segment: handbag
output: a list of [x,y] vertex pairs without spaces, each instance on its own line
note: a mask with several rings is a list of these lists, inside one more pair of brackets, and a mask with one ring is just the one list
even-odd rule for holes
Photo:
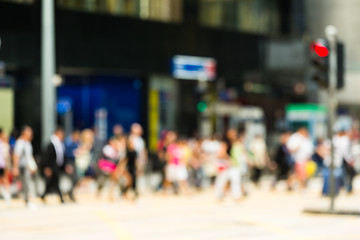
[[110,160],[105,158],[100,158],[102,159],[99,159],[97,164],[100,171],[106,174],[111,174],[115,170],[117,166],[114,162]]

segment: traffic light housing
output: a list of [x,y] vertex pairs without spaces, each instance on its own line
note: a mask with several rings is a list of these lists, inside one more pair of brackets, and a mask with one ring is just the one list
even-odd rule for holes
[[337,45],[337,89],[341,89],[344,87],[345,83],[344,75],[345,73],[345,48],[343,43],[338,42]]
[[323,88],[327,88],[328,87],[329,77],[329,50],[328,43],[323,39],[319,39],[313,42],[312,42],[310,46],[311,54],[312,77],[312,81],[313,79],[319,86]]
[[[328,88],[329,84],[329,60],[330,50],[329,45],[327,41],[323,39],[317,39],[316,41],[312,42],[310,46],[311,54],[312,78],[321,88]],[[344,78],[345,68],[345,55],[344,50],[345,48],[343,43],[337,42],[336,52],[337,51],[336,57],[337,57],[336,63],[337,65],[337,74],[336,78],[337,83],[336,85],[337,89],[343,88],[345,84]]]

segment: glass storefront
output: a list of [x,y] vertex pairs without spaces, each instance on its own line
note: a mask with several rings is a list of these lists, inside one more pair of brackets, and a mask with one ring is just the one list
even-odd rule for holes
[[275,0],[200,0],[199,16],[201,24],[213,27],[224,28],[246,32],[262,34],[270,34],[278,32],[279,28],[279,15],[277,1]]
[[102,13],[116,15],[129,16],[139,18],[146,20],[151,20],[167,22],[182,22],[182,0],[58,0],[57,3],[59,7],[68,9],[77,10],[96,13]]

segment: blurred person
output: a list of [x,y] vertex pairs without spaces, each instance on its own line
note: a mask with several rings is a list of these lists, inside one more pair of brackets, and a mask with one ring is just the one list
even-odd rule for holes
[[75,163],[77,172],[78,182],[79,187],[83,187],[87,185],[88,180],[87,175],[93,174],[88,172],[93,170],[94,172],[96,171],[92,169],[91,161],[92,163],[92,151],[94,144],[95,139],[94,132],[90,129],[85,129],[81,131],[80,137],[80,141],[78,147],[75,152]]
[[201,149],[202,141],[200,138],[199,140],[195,140],[190,146],[192,153],[192,155],[189,161],[190,173],[190,181],[193,187],[194,187],[198,190],[201,190],[204,175],[203,170],[203,157]]
[[157,144],[157,156],[159,163],[160,171],[160,175],[161,177],[160,182],[156,190],[159,190],[164,188],[165,183],[166,179],[166,174],[165,172],[167,163],[166,156],[167,148],[172,142],[171,137],[170,139],[171,134],[170,131],[166,130],[163,130],[161,133],[160,138]]
[[217,199],[220,201],[224,198],[225,194],[225,189],[227,184],[229,180],[230,157],[230,156],[228,152],[228,143],[225,141],[221,141],[218,150],[217,157],[218,161],[217,174],[215,182],[215,190]]
[[316,163],[317,167],[317,172],[322,172],[322,170],[324,166],[324,159],[329,153],[329,147],[324,140],[325,139],[318,138],[316,142],[316,145],[314,154],[312,156],[312,160]]
[[188,180],[189,176],[188,167],[193,159],[194,156],[191,148],[189,145],[189,143],[185,137],[181,137],[180,139],[179,137],[178,144],[177,142],[180,152],[180,161],[178,167],[180,170],[184,175],[185,177],[185,171],[186,173],[186,179],[183,179],[179,180],[179,184],[181,193],[185,193],[185,194],[189,193],[188,190]]
[[8,139],[6,133],[0,127],[0,193],[8,204],[10,203],[11,198],[10,189],[10,185],[8,175],[8,170],[10,167],[10,147],[8,143],[7,142]]
[[61,203],[64,203],[63,196],[60,189],[60,176],[62,171],[70,175],[73,173],[74,169],[71,165],[67,165],[65,161],[65,147],[63,142],[65,137],[65,133],[63,127],[57,127],[54,133],[50,138],[50,142],[46,149],[42,160],[43,174],[45,178],[46,182],[46,187],[45,191],[41,197],[41,198],[45,203],[45,197],[53,190],[55,190],[59,197]]
[[220,146],[220,142],[217,138],[216,135],[212,135],[210,139],[205,139],[201,144],[201,150],[203,154],[204,162],[204,173],[209,180],[210,178],[210,183],[214,183],[215,181],[216,176],[217,172],[217,156]]
[[[241,195],[246,196],[247,194],[245,187],[245,180],[248,168],[247,164],[248,160],[247,152],[244,144],[245,138],[245,128],[240,127],[238,131],[238,135],[237,139],[233,140],[231,151],[231,156],[230,177],[231,189],[234,200],[241,198]],[[240,191],[241,188],[241,193]]]
[[242,160],[240,151],[241,145],[240,147],[241,142],[237,142],[239,141],[237,129],[231,128],[226,131],[224,140],[221,143],[218,154],[218,173],[215,184],[215,189],[218,200],[222,200],[225,195],[225,188],[230,180],[230,188],[232,196],[235,200],[239,200],[241,196],[241,168],[240,163]]
[[186,167],[187,166],[183,163],[184,159],[182,155],[183,153],[181,145],[177,139],[177,134],[173,131],[169,133],[171,138],[173,142],[167,147],[166,157],[167,161],[166,172],[166,177],[167,183],[172,184],[175,193],[177,194],[179,191],[179,186],[183,191],[186,187],[186,182],[188,178],[188,173]]
[[119,164],[120,160],[124,158],[124,154],[120,149],[120,144],[118,139],[113,136],[103,148],[101,156],[98,161],[97,164],[99,172],[97,180],[98,189],[97,190],[97,196],[99,197],[104,186],[107,181],[110,181],[109,192],[109,199],[113,201],[113,191],[114,187],[117,183],[118,178],[117,177],[117,173],[116,171]]
[[[335,189],[335,194],[338,194],[340,189],[343,184],[344,174],[344,170],[343,168],[344,164],[352,165],[351,147],[351,143],[350,138],[347,134],[345,129],[340,129],[335,135],[332,140],[334,148],[334,167]],[[322,193],[325,197],[330,194],[330,174],[331,156],[329,153],[324,160],[323,179],[324,181]],[[351,191],[353,188],[348,189]]]
[[137,153],[137,162],[136,160],[137,168],[137,175],[140,176],[144,175],[147,162],[147,152],[144,139],[142,138],[143,132],[143,130],[140,124],[136,123],[135,123],[131,125],[131,132],[129,137],[132,142]]
[[32,128],[26,125],[21,128],[20,137],[16,140],[14,148],[13,159],[13,177],[19,177],[22,185],[22,191],[24,195],[24,199],[28,207],[32,207],[34,205],[29,202],[29,188],[31,180],[31,173],[28,167],[33,158],[33,148],[31,142],[33,137],[33,133]]
[[279,140],[280,144],[277,149],[273,163],[275,164],[276,174],[274,182],[272,187],[275,188],[275,187],[277,183],[278,182],[282,180],[286,180],[288,190],[292,190],[290,175],[294,166],[294,161],[290,152],[287,146],[287,143],[291,135],[291,131],[286,131],[280,134]]
[[126,169],[127,173],[122,172],[119,173],[125,176],[126,179],[127,174],[128,173],[130,178],[127,185],[122,190],[122,194],[126,195],[129,189],[133,190],[134,196],[134,201],[138,196],[137,186],[136,165],[137,153],[135,149],[133,141],[130,141],[128,138],[126,141],[126,153],[124,161],[125,166],[126,164]]
[[123,126],[120,124],[115,124],[113,127],[113,136],[117,138],[123,136],[124,136],[125,133],[124,132]]
[[77,169],[75,160],[76,158],[76,154],[78,150],[80,143],[80,134],[81,134],[80,130],[74,130],[71,134],[71,135],[66,138],[64,142],[65,148],[65,160],[66,164],[70,166],[73,170],[69,173],[69,177],[70,177],[72,181],[72,185],[69,194],[70,199],[75,202],[73,191],[77,183],[78,179]]
[[249,145],[250,157],[250,164],[252,173],[251,174],[251,180],[257,185],[258,185],[261,177],[265,168],[266,168],[267,164],[269,161],[268,153],[267,152],[267,148],[265,140],[262,135],[259,134],[251,141]]
[[306,171],[306,163],[310,160],[314,150],[314,147],[309,137],[308,131],[306,127],[300,127],[296,132],[291,135],[287,143],[287,147],[290,152],[291,153],[295,163],[295,172],[294,176],[300,184],[302,188],[306,187],[307,176]]

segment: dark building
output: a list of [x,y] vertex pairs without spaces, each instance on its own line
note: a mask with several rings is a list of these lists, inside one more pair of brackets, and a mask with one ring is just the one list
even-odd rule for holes
[[[275,121],[274,108],[283,108],[288,101],[306,101],[307,97],[301,93],[297,96],[293,94],[294,83],[304,80],[302,71],[303,63],[298,61],[283,68],[270,63],[277,55],[271,55],[271,50],[284,45],[291,49],[302,49],[300,38],[303,33],[303,10],[301,0],[250,0],[246,1],[196,0],[57,0],[56,5],[55,17],[56,31],[56,71],[61,78],[61,85],[57,87],[59,120],[65,122],[68,104],[72,110],[70,118],[71,125],[78,128],[89,128],[96,124],[95,111],[105,107],[108,112],[107,120],[109,133],[113,124],[121,122],[128,131],[131,122],[139,122],[144,126],[146,135],[151,141],[162,128],[174,128],[187,135],[193,134],[198,128],[197,118],[199,114],[196,103],[212,90],[217,92],[235,89],[236,97],[225,100],[264,107],[268,128],[272,129]],[[34,127],[36,146],[40,141],[40,111],[41,1],[32,0],[14,1],[0,1],[0,36],[2,40],[2,47],[0,51],[0,60],[6,63],[6,75],[13,79],[15,119],[14,126],[18,127],[26,123]],[[217,64],[216,79],[205,86],[194,80],[184,80],[173,78],[171,71],[171,61],[175,55],[200,56],[215,59]]]

